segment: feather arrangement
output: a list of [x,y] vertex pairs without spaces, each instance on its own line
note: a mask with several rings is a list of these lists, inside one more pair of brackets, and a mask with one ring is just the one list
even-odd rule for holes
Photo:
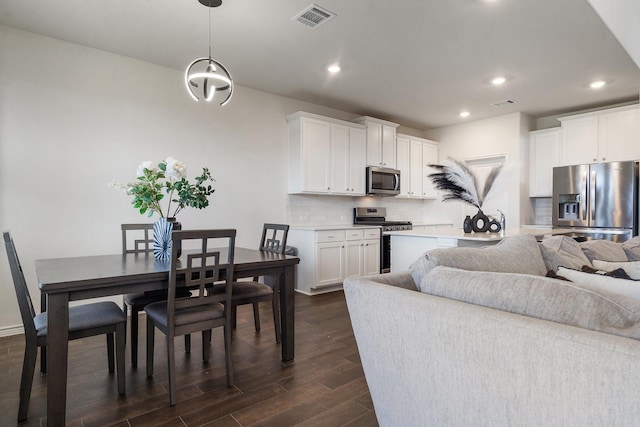
[[443,201],[461,201],[469,204],[481,209],[483,202],[494,195],[494,190],[495,184],[503,169],[501,165],[494,167],[487,178],[481,193],[477,178],[473,173],[463,162],[450,158],[447,160],[443,161],[441,165],[435,164],[428,165],[440,171],[429,175],[429,177],[437,189],[443,191]]
[[481,205],[481,197],[480,199],[476,178],[470,169],[462,162],[450,158],[441,165],[433,164],[429,166],[439,170],[440,172],[430,174],[429,177],[437,189],[444,192],[443,201],[459,200],[472,205],[480,209]]
[[504,169],[501,163],[500,165],[493,167],[485,182],[482,195],[481,204],[492,197],[498,192],[496,190],[497,186],[495,185],[498,181],[498,178],[502,173]]

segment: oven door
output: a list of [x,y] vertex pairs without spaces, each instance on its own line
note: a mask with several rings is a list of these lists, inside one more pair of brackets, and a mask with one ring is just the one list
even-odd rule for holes
[[391,236],[383,233],[381,238],[382,242],[381,247],[381,260],[380,265],[381,273],[390,273],[391,257]]

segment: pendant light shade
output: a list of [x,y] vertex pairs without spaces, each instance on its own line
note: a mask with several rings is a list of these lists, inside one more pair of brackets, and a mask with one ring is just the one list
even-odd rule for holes
[[[190,63],[185,72],[185,84],[189,94],[196,101],[202,99],[209,102],[213,100],[217,91],[227,95],[219,105],[224,106],[229,102],[233,93],[233,80],[229,72],[222,64],[211,57],[211,9],[209,9],[209,56],[205,57],[199,58]],[[197,0],[202,4],[210,8],[220,6],[222,2],[221,0]]]
[[233,81],[227,69],[219,62],[210,57],[206,58],[199,58],[193,61],[187,68],[185,74],[185,83],[189,93],[196,102],[203,98],[206,101],[213,101],[216,92],[226,92],[228,96],[219,104],[222,106],[226,105],[230,100],[233,92]]

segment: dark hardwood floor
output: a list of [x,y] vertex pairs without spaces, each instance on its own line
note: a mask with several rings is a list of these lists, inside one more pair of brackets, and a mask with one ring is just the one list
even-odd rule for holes
[[[108,374],[104,336],[70,342],[67,412],[67,426],[279,426],[378,426],[362,369],[349,318],[343,292],[335,292],[312,297],[296,294],[296,350],[294,363],[288,367],[280,363],[280,346],[275,343],[269,304],[261,305],[262,332],[254,332],[251,305],[238,307],[238,325],[233,338],[234,388],[226,387],[222,330],[215,330],[211,346],[212,355],[208,365],[201,361],[201,335],[192,336],[192,351],[190,355],[184,354],[184,340],[176,338],[177,397],[177,406],[169,407],[164,335],[156,333],[154,378],[146,378],[144,326],[140,328],[140,358],[137,370],[131,367],[127,347],[126,396],[117,396],[115,375]],[[0,427],[17,425],[18,392],[24,347],[24,339],[22,335],[0,338]],[[28,420],[19,426],[46,426],[46,376],[35,374]],[[141,316],[141,325],[147,324]]]

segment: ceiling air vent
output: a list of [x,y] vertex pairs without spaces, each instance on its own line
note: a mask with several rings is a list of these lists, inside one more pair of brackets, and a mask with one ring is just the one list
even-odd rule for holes
[[511,99],[506,99],[508,100],[499,101],[495,103],[489,104],[495,107],[502,107],[507,105],[514,104],[517,102]]
[[311,5],[293,17],[292,20],[295,20],[311,28],[315,28],[321,25],[334,18],[337,15],[315,4],[311,4]]

